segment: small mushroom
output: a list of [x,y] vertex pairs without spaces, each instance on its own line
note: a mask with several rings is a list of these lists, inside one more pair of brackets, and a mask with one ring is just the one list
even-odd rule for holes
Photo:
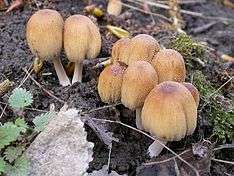
[[73,15],[66,19],[64,29],[64,44],[65,52],[68,58],[71,62],[75,62],[75,68],[73,77],[72,82],[72,84],[76,82],[82,82],[83,61],[85,58],[89,59],[93,59],[97,57],[100,52],[101,46],[101,36],[98,28],[88,17],[81,15]]
[[119,62],[117,62],[115,63],[104,68],[104,69],[101,73],[98,80],[98,92],[100,97],[103,102],[108,103],[115,103],[121,100],[121,90],[123,78],[123,75],[126,68],[127,67]]
[[144,103],[146,97],[149,93],[155,86],[158,82],[158,79],[157,74],[153,67],[152,68],[151,64],[145,61],[136,61],[136,62],[128,66],[123,76],[123,80],[121,92],[121,101],[125,107],[126,107],[132,110],[136,110],[136,124],[139,129],[142,129],[140,115],[141,117],[141,110]]
[[124,57],[125,62],[127,65],[131,65],[130,64],[140,60],[150,62],[150,64],[155,54],[160,50],[160,46],[158,42],[152,36],[145,34],[139,34],[131,39],[131,40],[128,47],[125,49],[127,49],[126,53]]
[[186,74],[186,70],[184,60],[182,55],[178,52],[172,49],[162,49],[164,50],[160,50],[154,57],[152,61],[152,64],[156,71],[158,75],[159,79],[159,83],[166,81],[170,81],[183,82],[185,81]]
[[[187,135],[191,135],[194,131],[196,127],[197,121],[197,107],[192,95],[186,87],[179,83],[171,81],[167,81],[157,85],[149,94],[146,98],[142,111],[141,119],[143,128],[165,144],[168,141],[178,141],[183,138]],[[159,155],[163,148],[163,146],[156,141],[152,143],[148,150],[150,156],[153,157]]]
[[63,19],[59,13],[57,11],[48,9],[43,9],[45,10],[40,10],[33,14],[29,20],[27,24],[26,30],[26,34],[27,42],[30,48],[30,49],[35,56],[42,60],[47,60],[51,59],[52,60],[58,77],[61,85],[65,86],[70,85],[70,82],[67,76],[60,59],[59,56],[62,48],[63,38],[63,27],[64,23]]
[[198,89],[192,84],[191,83],[183,82],[182,84],[189,90],[193,97],[196,103],[197,107],[199,106],[200,96]]
[[116,42],[114,44],[112,48],[111,58],[112,62],[114,62],[118,61],[122,62],[126,64],[126,61],[124,60],[125,56],[124,58],[125,53],[127,50],[127,48],[130,42],[130,39],[128,38],[123,38],[121,39],[120,39]]
[[107,9],[108,14],[116,16],[119,16],[121,14],[122,8],[122,4],[121,0],[109,0],[108,4]]

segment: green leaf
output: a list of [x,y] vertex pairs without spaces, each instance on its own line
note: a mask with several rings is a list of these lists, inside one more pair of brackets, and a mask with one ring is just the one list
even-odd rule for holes
[[13,166],[9,167],[8,167],[7,171],[7,175],[12,176],[26,176],[28,175],[29,161],[25,154],[22,155],[22,156],[15,160],[15,162]]
[[24,147],[20,146],[18,147],[9,147],[5,150],[4,154],[4,158],[10,162],[11,163],[15,160],[21,155],[22,155],[22,153],[24,149]]
[[5,172],[6,163],[3,158],[0,157],[0,174]]
[[20,109],[25,107],[31,105],[33,101],[33,97],[31,93],[25,89],[21,88],[17,88],[15,89],[14,89],[12,94],[9,99],[9,103],[12,108],[16,109]]
[[33,121],[33,122],[35,126],[35,131],[39,132],[43,131],[46,125],[47,125],[51,118],[53,118],[55,114],[54,112],[48,112],[39,116],[36,116],[34,120]]
[[21,130],[21,132],[25,133],[28,127],[28,126],[25,121],[25,120],[21,118],[17,118],[15,121],[15,125],[19,127]]
[[17,127],[14,123],[10,122],[5,123],[3,126],[0,126],[0,149],[1,149],[8,145],[12,142],[17,140],[17,139],[20,135],[21,129]]

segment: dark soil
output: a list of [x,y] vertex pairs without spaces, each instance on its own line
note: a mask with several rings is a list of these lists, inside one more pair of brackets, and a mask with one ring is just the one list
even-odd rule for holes
[[[29,68],[32,63],[34,57],[28,47],[25,38],[25,26],[28,19],[37,9],[35,4],[27,4],[22,10],[18,10],[7,14],[0,12],[0,82],[7,78],[15,83],[13,89],[20,84],[26,74],[21,68]],[[97,93],[97,77],[102,69],[92,69],[96,62],[96,61],[85,65],[83,73],[83,83],[79,83],[75,84],[70,87],[61,87],[58,82],[53,66],[50,62],[46,62],[43,69],[43,72],[36,76],[33,72],[32,75],[46,90],[50,91],[57,97],[67,102],[69,106],[84,110],[89,110],[105,105],[101,101]],[[136,168],[149,159],[147,155],[147,148],[152,141],[146,137],[132,130],[120,126],[116,124],[111,124],[108,129],[115,134],[113,136],[119,139],[118,143],[113,143],[111,158],[110,168],[122,174],[136,175]],[[141,33],[148,33],[155,37],[163,44],[173,33],[167,30],[165,25],[162,20],[156,19],[156,25],[152,24],[150,16],[128,9],[124,9],[124,13],[118,18],[106,16],[98,20],[99,25],[111,24],[121,26],[129,31],[134,35]],[[210,20],[203,19],[186,15],[184,18],[186,22],[186,30],[199,40],[207,42],[210,46],[226,54],[234,55],[234,25],[219,22],[204,32],[197,34],[192,34],[192,29],[207,24]],[[45,1],[40,4],[39,8],[50,8],[58,10],[63,15],[64,19],[70,15],[79,13],[84,15],[83,8],[88,4],[84,1],[68,0],[64,1],[60,0],[54,0],[49,2]],[[34,83],[31,79],[27,79],[22,86],[33,93],[34,99],[33,108],[43,110],[49,110],[50,104],[54,103],[57,110],[61,108],[62,104],[49,96]],[[107,165],[108,155],[108,149],[91,129],[87,126],[88,134],[88,140],[95,142],[94,155],[94,159],[90,164],[89,171],[101,169],[103,165]],[[99,118],[119,120],[129,125],[135,126],[134,113],[120,105],[115,108],[103,109],[90,115]],[[220,16],[234,19],[234,10],[208,0],[208,2],[203,4],[187,5],[183,7],[189,10],[202,12],[210,16]],[[218,63],[207,67],[205,71],[210,81],[214,82],[218,87],[224,83],[228,78],[222,75],[225,64]],[[110,50],[113,44],[117,39],[109,33],[105,28],[101,28],[103,43],[102,51],[98,57],[106,57],[110,56]],[[196,132],[193,136],[180,142],[168,144],[175,151],[182,151],[191,146],[191,142],[196,142],[201,139]],[[234,174],[234,168],[221,164],[213,163],[211,173],[211,175],[225,175],[224,173]],[[28,123],[40,112],[34,111],[27,111],[26,115]],[[7,108],[6,113],[3,117],[2,121],[7,121],[13,116],[13,112]],[[101,7],[105,8],[105,3],[101,0],[93,2]],[[4,95],[6,96],[0,98],[0,102],[7,102],[9,94]],[[64,54],[62,54],[62,59],[66,62]],[[230,95],[230,88],[225,91]],[[44,73],[53,73],[46,76]],[[234,159],[231,156],[226,159]]]

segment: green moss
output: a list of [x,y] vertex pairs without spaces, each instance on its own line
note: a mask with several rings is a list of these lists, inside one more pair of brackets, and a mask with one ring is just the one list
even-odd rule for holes
[[203,105],[201,106],[202,110],[202,116],[207,118],[208,122],[211,127],[213,127],[213,134],[218,137],[219,141],[226,141],[227,139],[231,139],[230,140],[234,138],[234,111],[228,111],[223,108],[226,108],[221,105],[215,98],[219,94],[217,91],[217,94],[213,94],[216,90],[214,86],[210,83],[202,73],[201,71],[196,71],[193,76],[193,82],[194,84],[198,89],[201,95],[201,99],[203,100],[206,105],[203,108]]

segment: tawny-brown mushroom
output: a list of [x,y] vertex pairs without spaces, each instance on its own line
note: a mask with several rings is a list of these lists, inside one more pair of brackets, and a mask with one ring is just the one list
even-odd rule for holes
[[98,80],[98,92],[100,97],[103,102],[108,103],[117,103],[121,98],[121,91],[123,76],[126,66],[120,63],[120,62],[116,62],[114,63],[104,68],[104,69],[101,73]]
[[150,64],[154,56],[160,49],[159,43],[151,36],[146,34],[140,34],[132,38],[127,49],[125,56],[123,56],[124,62],[128,65],[140,60],[149,62]]
[[[149,94],[146,99],[142,110],[142,114],[141,119],[143,128],[165,144],[168,141],[179,141],[187,135],[191,135],[194,131],[196,127],[197,121],[197,107],[192,95],[186,87],[179,83],[171,81],[167,81],[157,85]],[[163,147],[156,141],[150,146],[148,151],[151,157],[156,156],[162,151]]]
[[136,124],[139,129],[141,129],[141,121],[140,123],[141,110],[144,103],[146,97],[149,93],[156,85],[158,83],[158,79],[157,74],[153,67],[152,68],[151,64],[145,61],[136,61],[136,62],[128,66],[123,76],[123,80],[121,92],[121,101],[125,107],[126,107],[132,110],[136,110]]
[[121,0],[109,0],[107,8],[108,15],[109,14],[116,16],[120,15],[121,13],[122,8],[122,4]]
[[122,62],[126,64],[125,59],[124,61],[125,56],[124,58],[125,53],[127,50],[128,46],[130,42],[130,39],[128,38],[123,38],[121,39],[120,39],[116,42],[114,44],[112,48],[111,59],[112,63],[113,62],[119,61]]
[[100,52],[101,46],[101,36],[98,28],[88,17],[81,15],[73,15],[66,19],[64,29],[64,44],[65,52],[68,58],[71,62],[75,62],[75,66],[74,75],[72,80],[72,84],[76,82],[81,82],[82,80],[83,60],[87,58],[88,59],[93,59],[97,57]]
[[152,64],[156,71],[158,75],[159,81],[159,83],[166,81],[170,81],[183,82],[185,81],[186,74],[186,70],[184,60],[182,55],[178,52],[172,49],[162,49],[164,50],[160,50],[154,57],[152,61]]
[[30,49],[35,56],[42,60],[47,60],[51,59],[52,60],[58,77],[61,85],[65,86],[70,85],[70,82],[67,76],[60,59],[59,56],[62,48],[63,38],[63,27],[64,23],[63,19],[59,13],[57,11],[48,9],[43,9],[45,10],[40,10],[33,14],[29,20],[27,24],[26,31],[26,36],[28,44],[30,48]]
[[200,96],[198,89],[192,84],[187,82],[183,82],[182,84],[189,90],[193,97],[196,103],[197,107],[199,106]]

